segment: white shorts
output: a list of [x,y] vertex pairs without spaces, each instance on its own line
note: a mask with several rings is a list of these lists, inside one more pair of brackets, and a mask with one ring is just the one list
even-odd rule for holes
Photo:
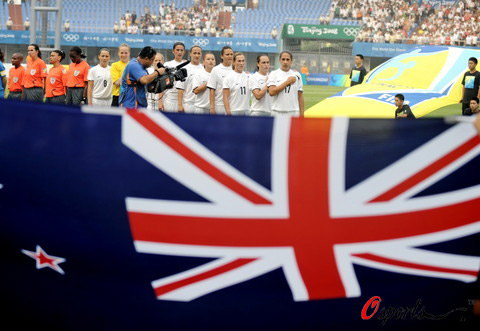
[[186,103],[183,104],[185,112],[186,113],[195,113],[195,108],[194,104]]
[[242,110],[238,111],[231,111],[233,117],[234,116],[241,116],[248,115],[249,111],[247,110]]
[[271,112],[255,110],[254,111],[250,111],[249,114],[251,116],[272,116],[272,113]]
[[172,102],[165,100],[163,100],[164,111],[167,112],[178,112],[178,102]]
[[226,113],[224,105],[215,105],[215,113],[219,115],[225,115]]
[[195,114],[210,114],[210,109],[208,108],[198,108],[195,110]]
[[300,112],[298,111],[280,111],[272,110],[272,115],[275,116],[289,116],[298,117],[300,116]]
[[92,105],[97,106],[108,106],[110,107],[112,103],[112,98],[101,99],[92,97]]

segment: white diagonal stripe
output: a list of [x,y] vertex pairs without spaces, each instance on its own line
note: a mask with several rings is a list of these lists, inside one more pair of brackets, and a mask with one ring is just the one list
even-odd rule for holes
[[473,271],[478,273],[480,270],[480,257],[474,256],[468,256],[430,251],[418,248],[392,247],[389,249],[382,249],[372,250],[371,253],[379,256],[404,262],[412,263],[443,268],[456,269],[467,271]]
[[267,219],[276,218],[280,220],[288,218],[288,215],[285,210],[284,206],[278,205],[253,205],[246,207],[242,205],[233,205],[229,206],[213,204],[209,202],[196,202],[174,201],[137,198],[132,198],[128,197],[126,200],[127,211],[150,214],[195,217],[224,218],[228,218],[234,221],[236,219]]
[[124,116],[122,123],[122,142],[142,157],[174,179],[211,202],[227,205],[242,205],[247,207],[253,205],[244,198],[218,182],[181,156],[164,143],[158,139],[141,125],[129,116]]
[[159,299],[177,301],[190,301],[202,296],[227,287],[246,281],[264,274],[280,267],[279,261],[272,259],[260,259],[229,271],[207,279],[197,282],[188,285],[172,291],[160,296]]
[[201,157],[217,168],[249,189],[268,200],[273,201],[272,193],[268,190],[235,168],[205,147],[187,133],[172,122],[164,114],[158,113],[147,113],[146,115],[153,121],[180,141]]
[[392,188],[401,183],[431,164],[460,146],[477,134],[472,126],[464,123],[460,123],[437,136],[391,165],[373,175],[352,188],[346,193],[347,199],[355,203],[365,204]]

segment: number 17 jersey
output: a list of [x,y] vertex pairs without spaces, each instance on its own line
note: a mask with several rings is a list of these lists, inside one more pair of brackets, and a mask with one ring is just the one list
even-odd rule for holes
[[292,76],[296,77],[296,82],[288,86],[278,93],[276,96],[272,97],[272,110],[280,112],[299,112],[298,92],[303,92],[303,86],[300,74],[290,69],[288,72],[278,69],[270,73],[269,78],[267,84],[268,87],[273,86],[278,86],[285,82],[288,78]]

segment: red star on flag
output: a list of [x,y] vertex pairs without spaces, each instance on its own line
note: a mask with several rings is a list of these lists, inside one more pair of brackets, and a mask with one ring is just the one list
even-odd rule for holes
[[34,252],[22,249],[21,252],[26,255],[36,260],[36,269],[40,269],[48,267],[58,272],[63,275],[66,273],[63,270],[58,264],[62,263],[66,261],[66,259],[60,257],[49,255],[38,245],[36,247],[36,251]]

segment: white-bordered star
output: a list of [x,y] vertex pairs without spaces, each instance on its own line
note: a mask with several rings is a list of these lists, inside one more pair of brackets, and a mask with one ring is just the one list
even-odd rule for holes
[[38,245],[36,247],[36,251],[34,252],[22,249],[21,252],[26,255],[36,260],[36,269],[40,269],[48,267],[58,272],[63,275],[66,273],[63,270],[58,264],[62,263],[66,261],[66,259],[60,257],[49,255]]

